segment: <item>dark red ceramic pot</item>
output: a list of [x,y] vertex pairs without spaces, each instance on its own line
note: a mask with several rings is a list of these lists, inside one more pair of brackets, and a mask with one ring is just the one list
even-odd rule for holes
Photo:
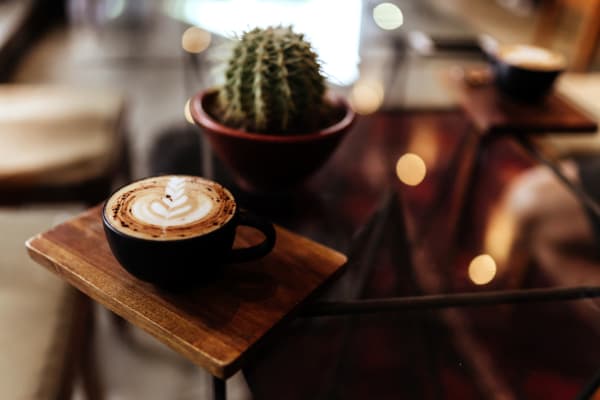
[[319,131],[305,134],[298,134],[282,136],[248,132],[228,127],[217,121],[208,111],[217,94],[213,89],[198,93],[193,97],[190,108],[193,119],[203,130],[207,136],[216,154],[233,173],[242,187],[253,191],[286,190],[298,185],[324,164],[351,126],[355,118],[355,114],[345,101],[339,98],[334,99],[334,103],[340,108],[340,118],[338,122]]

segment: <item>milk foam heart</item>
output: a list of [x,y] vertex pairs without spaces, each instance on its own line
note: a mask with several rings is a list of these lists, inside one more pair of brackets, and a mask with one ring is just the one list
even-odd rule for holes
[[111,225],[125,234],[145,239],[156,240],[173,240],[205,234],[222,226],[233,217],[236,207],[233,197],[229,191],[218,184],[198,177],[177,175],[151,178],[132,183],[119,190],[109,199],[105,208],[105,214]]

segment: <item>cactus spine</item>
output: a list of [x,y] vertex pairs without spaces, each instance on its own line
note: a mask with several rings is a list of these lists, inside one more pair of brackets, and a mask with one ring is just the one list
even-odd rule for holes
[[302,35],[294,33],[290,27],[270,27],[265,29],[257,28],[243,34],[234,49],[225,74],[226,82],[219,90],[218,101],[218,111],[224,124],[251,132],[278,134],[298,133],[300,131],[309,132],[318,128],[328,107],[324,99],[325,85],[316,54]]

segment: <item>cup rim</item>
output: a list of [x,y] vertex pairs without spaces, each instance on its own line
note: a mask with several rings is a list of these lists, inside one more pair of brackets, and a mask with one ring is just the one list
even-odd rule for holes
[[[208,236],[212,234],[220,231],[225,227],[236,220],[239,212],[239,207],[237,201],[229,189],[217,182],[216,181],[199,176],[182,174],[164,174],[140,178],[124,184],[120,186],[112,192],[104,202],[102,209],[102,219],[104,227],[111,230],[115,234],[129,240],[134,240],[146,243],[151,243],[155,244],[162,243],[180,243]],[[125,187],[136,183],[142,181],[165,176],[174,176],[199,178],[216,183],[228,192],[236,205],[234,214],[231,217],[226,223],[211,231],[183,238],[166,239],[160,240],[148,238],[144,238],[131,235],[121,231],[112,224],[110,222],[106,217],[106,208],[110,199],[118,192]]]
[[[548,73],[561,72],[565,70],[567,66],[567,62],[566,57],[562,53],[540,46],[518,43],[506,43],[498,46],[494,54],[494,58],[499,62],[514,68],[535,73]],[[538,68],[520,64],[507,60],[501,54],[503,50],[509,48],[525,48],[539,50],[558,56],[559,60],[557,67],[544,67]]]

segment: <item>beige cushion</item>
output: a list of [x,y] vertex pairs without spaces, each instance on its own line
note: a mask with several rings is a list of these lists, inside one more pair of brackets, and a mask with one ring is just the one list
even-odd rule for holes
[[76,183],[99,176],[104,173],[112,166],[119,155],[119,147],[120,143],[119,130],[123,100],[121,96],[109,91],[79,89],[55,86],[23,85],[0,85],[0,168],[0,184],[10,184],[19,186],[34,184],[65,184]]
[[[559,93],[570,100],[583,111],[600,123],[600,73],[589,73],[583,74],[579,73],[567,73],[560,78],[557,84],[557,89]],[[600,130],[592,134],[575,134],[571,133],[563,134],[551,134],[536,139],[537,143],[545,148],[546,152],[562,157],[581,155],[589,155],[600,154]]]
[[13,400],[50,399],[56,395],[65,364],[65,356],[69,350],[67,335],[71,327],[75,295],[74,290],[43,268],[30,260],[24,246],[26,239],[50,227],[74,212],[76,207],[54,208],[0,209],[0,347],[2,354],[0,358],[0,398]]

